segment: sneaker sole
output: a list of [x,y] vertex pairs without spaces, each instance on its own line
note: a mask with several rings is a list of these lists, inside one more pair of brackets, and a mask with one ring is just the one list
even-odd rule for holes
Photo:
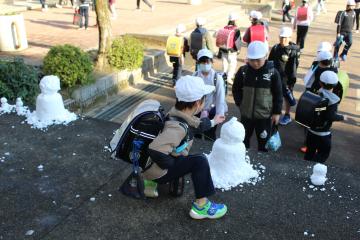
[[197,213],[191,209],[189,214],[191,218],[192,218],[196,220],[207,219],[205,218],[212,219],[218,219],[224,216],[227,212],[227,210],[225,211],[221,214],[216,216],[217,215],[212,216],[206,215],[208,216],[201,215]]

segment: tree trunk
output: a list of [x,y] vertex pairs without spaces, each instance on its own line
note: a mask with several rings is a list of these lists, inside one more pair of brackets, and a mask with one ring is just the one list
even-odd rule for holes
[[96,5],[95,3],[97,19],[97,23],[99,31],[99,41],[98,54],[95,68],[99,71],[103,71],[107,69],[109,65],[107,58],[108,51],[111,46],[112,34],[110,17],[109,12],[109,5],[108,0],[96,0]]

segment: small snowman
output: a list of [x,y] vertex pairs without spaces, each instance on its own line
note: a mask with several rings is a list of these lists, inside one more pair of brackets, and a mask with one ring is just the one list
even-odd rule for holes
[[215,187],[227,190],[229,190],[233,187],[245,182],[249,182],[253,178],[257,178],[259,175],[257,171],[253,169],[252,165],[246,160],[246,149],[243,142],[245,135],[245,130],[242,124],[238,122],[236,117],[234,117],[222,126],[220,134],[220,138],[216,140],[213,146],[212,151],[208,156],[209,163],[212,177]]
[[21,116],[26,115],[27,110],[26,107],[25,108],[22,100],[21,97],[18,97],[16,100],[16,109],[17,115]]
[[8,100],[4,97],[3,97],[0,99],[1,103],[1,107],[0,111],[6,113],[10,113],[12,110],[12,106],[8,104]]
[[323,164],[317,163],[319,164],[314,165],[313,169],[313,173],[310,178],[313,185],[319,186],[324,185],[327,179],[326,177],[327,171],[327,166]]

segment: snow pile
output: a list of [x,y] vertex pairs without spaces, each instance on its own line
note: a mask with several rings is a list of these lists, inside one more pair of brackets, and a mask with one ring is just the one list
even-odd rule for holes
[[319,163],[315,165],[314,165],[313,169],[313,173],[310,178],[313,185],[320,186],[320,185],[324,185],[327,179],[326,177],[327,171],[327,166]]
[[22,99],[19,96],[16,100],[16,105],[15,105],[16,107],[15,108],[17,115],[22,116],[27,116],[30,112],[28,108],[29,107],[24,106]]
[[216,140],[213,146],[212,151],[208,156],[209,163],[214,186],[226,190],[230,190],[231,188],[243,183],[251,183],[255,184],[259,179],[259,172],[255,170],[248,160],[250,160],[246,155],[246,150],[243,142],[245,135],[245,130],[242,124],[236,120],[238,118],[233,117],[230,121],[224,124],[221,129],[220,138]]
[[61,95],[57,92],[60,90],[60,79],[56,76],[44,76],[40,82],[41,94],[37,96],[36,105],[36,110],[28,115],[26,121],[35,128],[42,129],[54,124],[67,124],[77,119],[76,114],[70,112],[64,108],[63,100]]

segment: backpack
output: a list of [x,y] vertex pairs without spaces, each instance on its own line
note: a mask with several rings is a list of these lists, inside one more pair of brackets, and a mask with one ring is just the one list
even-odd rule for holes
[[342,16],[344,12],[345,11],[339,10],[341,11],[338,11],[334,20],[334,23],[339,24],[340,23],[340,19]]
[[300,7],[299,7],[297,11],[297,20],[300,21],[306,21],[308,18],[308,7],[304,6]]
[[197,57],[198,52],[202,49],[206,47],[204,38],[206,31],[204,32],[198,29],[196,29],[191,33],[190,38],[190,53],[195,60]]
[[237,28],[236,26],[228,25],[230,26],[225,26],[225,27],[219,30],[216,36],[216,46],[223,49],[228,50],[234,48],[235,44],[235,36]]
[[164,113],[164,109],[158,101],[149,99],[151,100],[146,100],[141,103],[134,109],[116,132],[110,143],[110,148],[112,152],[111,157],[116,160],[120,159],[134,165],[134,169],[139,167],[143,170],[145,170],[150,166],[151,162],[147,151],[149,145],[158,135],[163,129],[166,121],[171,120],[179,121],[180,126],[184,128],[186,132],[186,136],[180,143],[179,147],[183,147],[189,139],[189,135],[188,126],[185,120],[177,117],[166,117]]
[[183,37],[175,36],[169,36],[167,40],[166,47],[166,51],[169,56],[174,57],[179,57],[182,55],[184,47],[184,39]]
[[262,24],[260,25],[254,25],[250,27],[250,42],[257,41],[265,42],[267,41],[266,26]]

